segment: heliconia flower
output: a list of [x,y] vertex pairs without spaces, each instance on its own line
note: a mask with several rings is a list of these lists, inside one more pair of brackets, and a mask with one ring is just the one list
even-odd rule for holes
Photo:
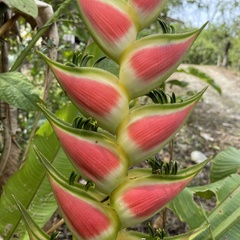
[[[130,175],[127,180],[122,183],[118,188],[116,188],[110,197],[110,204],[116,211],[119,218],[121,222],[121,228],[133,226],[146,220],[158,212],[184,189],[187,185],[200,170],[207,164],[210,158],[202,163],[186,169],[182,170],[176,175],[166,175],[150,174],[148,169],[145,170],[146,172],[145,177],[138,177],[137,171],[136,169],[132,170],[136,173],[136,176],[129,171]],[[144,170],[140,169],[142,176],[144,171]]]
[[121,82],[112,74],[101,69],[96,68],[84,67],[78,68],[66,66],[56,62],[54,62],[42,54],[40,54],[52,70],[61,86],[68,96],[69,98],[86,117],[91,117],[97,120],[98,125],[110,131],[114,132],[122,118],[128,114],[129,110],[129,99],[127,91]]
[[52,126],[58,138],[63,149],[73,164],[79,171],[82,177],[92,181],[96,185],[96,189],[104,193],[109,194],[124,180],[127,174],[129,163],[128,159],[118,143],[109,137],[101,133],[80,129],[74,128],[62,121],[56,118],[55,115],[50,112],[44,107],[40,106],[42,110]]
[[36,153],[40,160],[47,170],[50,183],[64,219],[69,228],[77,239],[92,240],[109,240],[116,239],[117,234],[119,229],[119,220],[114,210],[110,207],[98,201],[87,192],[82,189],[80,185],[69,185],[67,179],[65,178],[35,149]]
[[171,140],[181,127],[184,123],[191,112],[195,105],[201,97],[206,89],[205,87],[202,91],[185,101],[180,103],[168,104],[159,104],[147,105],[139,107],[133,108],[128,116],[122,121],[117,130],[117,140],[124,150],[128,156],[131,164],[135,164],[147,159],[157,153],[165,144]]
[[131,44],[136,38],[138,32],[139,24],[138,19],[135,13],[128,4],[127,2],[120,0],[77,0],[81,16],[91,35],[96,42],[103,51],[114,60],[117,61],[123,50]]
[[162,10],[165,6],[167,4],[168,0],[150,0],[152,1],[146,0],[128,0],[129,3],[136,12],[138,16],[141,25],[141,29],[145,28],[146,27],[154,21],[159,15]]
[[135,42],[128,48],[124,51],[120,58],[120,70],[119,77],[129,91],[131,99],[141,96],[158,87],[175,71],[197,37],[205,26],[196,31],[183,34],[162,34],[152,35],[141,39]]

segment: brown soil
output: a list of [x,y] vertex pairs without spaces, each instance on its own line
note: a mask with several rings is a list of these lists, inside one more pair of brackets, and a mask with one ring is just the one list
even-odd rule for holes
[[[203,97],[203,101],[199,102],[195,108],[186,126],[184,126],[180,132],[179,137],[183,136],[182,132],[190,131],[189,138],[194,140],[195,135],[201,136],[201,142],[194,142],[187,147],[192,147],[192,150],[199,150],[208,155],[214,155],[220,150],[225,150],[229,145],[240,149],[240,74],[227,69],[214,66],[198,66],[190,65],[196,68],[205,73],[215,80],[215,82],[222,88],[222,95],[219,95],[210,85]],[[189,91],[199,91],[208,84],[191,75],[177,72],[172,75],[170,79],[175,79],[184,80],[190,84],[184,90],[177,87],[173,88],[173,91],[181,93]],[[181,68],[187,68],[189,65],[182,65]]]

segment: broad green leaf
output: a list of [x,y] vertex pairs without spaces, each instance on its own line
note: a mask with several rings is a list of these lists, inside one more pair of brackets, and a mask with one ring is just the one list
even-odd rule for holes
[[193,193],[189,188],[185,188],[177,197],[172,200],[168,207],[170,209],[177,215],[180,220],[186,222],[190,228],[191,229],[193,229],[199,227],[205,220],[205,218],[201,209],[194,201],[193,197]]
[[[31,147],[27,160],[22,165],[19,171],[11,177],[3,189],[3,193],[0,199],[0,238],[7,239],[12,239],[14,235],[19,237],[17,239],[27,239],[26,229],[22,220],[22,218],[12,197],[12,194],[19,200],[28,211],[33,220],[41,227],[45,224],[55,211],[57,207],[57,205],[47,178],[45,175],[45,170],[37,158],[33,149]],[[47,122],[38,130],[32,142],[54,165],[60,172],[68,177],[73,170],[72,166],[69,162],[63,151],[60,147],[59,143],[49,123]],[[71,122],[75,118],[77,111],[73,105],[67,105],[58,112],[58,117],[66,121]]]
[[[240,205],[239,201],[240,197],[240,177],[238,174],[234,174],[220,181],[207,185],[199,187],[192,187],[186,189],[179,195],[169,204],[169,208],[173,210],[181,220],[187,222],[191,228],[194,222],[202,226],[206,224],[206,220],[209,223],[212,236],[210,236],[210,231],[207,230],[195,239],[203,240],[203,239],[207,240],[212,238],[217,239],[227,239],[236,240],[240,239],[240,234],[239,230],[240,224]],[[210,212],[206,212],[205,214],[203,209],[201,210],[197,204],[193,200],[193,195],[196,194],[200,196],[208,199],[215,193],[217,200],[217,204],[215,208]],[[193,211],[196,215],[191,215]],[[203,215],[203,214],[206,215],[206,219]]]
[[210,174],[210,178],[212,182],[214,182],[226,177],[231,174],[234,173],[236,173],[240,168],[240,150],[237,149],[233,147],[229,147],[224,151],[220,152],[214,159],[212,163]]
[[[120,232],[119,233],[117,239],[118,240],[138,240],[142,239],[147,240],[157,240],[160,239],[156,237],[156,238],[149,237],[149,235],[138,232],[132,231],[128,231],[124,230]],[[180,235],[168,237],[164,237],[164,240],[192,240],[194,239],[209,227],[208,226],[207,224],[196,229],[191,230],[186,233]]]
[[216,204],[218,205],[228,197],[235,188],[239,186],[238,179],[235,177],[238,176],[233,174],[226,178],[221,180],[207,185],[201,186],[191,187],[190,190],[195,193],[199,196],[206,199],[209,199],[215,195],[217,200]]
[[7,0],[7,1],[11,6],[19,11],[31,16],[34,18],[36,18],[38,14],[38,9],[36,4],[34,0]]
[[[235,174],[230,176],[223,180],[224,182],[223,186],[217,193],[217,198],[221,200],[221,201],[211,212],[208,216],[208,221],[209,221],[212,233],[214,239],[223,239],[221,240],[227,239],[236,240],[240,239],[240,234],[239,230],[240,222],[240,205],[239,201],[240,197],[240,176],[237,174]],[[206,232],[195,239],[207,240],[209,239],[208,232]]]
[[15,107],[28,111],[37,110],[37,108],[36,103],[41,101],[34,87],[29,81],[27,77],[21,73],[17,72],[7,72],[9,73],[4,73],[0,74],[0,99],[6,102]]

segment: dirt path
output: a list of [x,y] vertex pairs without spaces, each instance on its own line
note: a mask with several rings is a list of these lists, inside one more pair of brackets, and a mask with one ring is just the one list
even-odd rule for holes
[[[240,74],[235,73],[227,69],[214,66],[197,66],[191,65],[213,78],[217,84],[222,88],[222,95],[220,95],[211,87],[208,88],[204,95],[203,101],[197,104],[192,115],[189,120],[187,125],[183,127],[176,139],[178,143],[179,147],[183,147],[181,155],[189,156],[191,151],[198,150],[204,153],[208,156],[215,155],[221,150],[223,150],[230,146],[240,149]],[[178,72],[173,74],[169,79],[174,79],[183,80],[189,83],[189,84],[184,90],[178,87],[174,87],[172,91],[182,94],[188,91],[199,91],[208,84],[191,75]],[[181,68],[186,68],[190,65],[181,65]]]

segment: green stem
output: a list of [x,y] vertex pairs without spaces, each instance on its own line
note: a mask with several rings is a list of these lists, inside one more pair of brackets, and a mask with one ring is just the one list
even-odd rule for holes
[[[169,162],[170,172],[172,171],[172,163],[174,151],[174,140],[172,139],[169,144],[169,148],[170,158]],[[162,216],[163,224],[162,223],[163,229],[165,229],[167,218],[168,209],[166,208],[164,208],[162,212]]]
[[54,22],[56,22],[62,13],[62,12],[66,11],[67,6],[73,1],[71,0],[67,0],[63,3],[62,3],[55,13],[53,15],[37,33],[32,39],[28,46],[23,50],[17,59],[14,63],[10,71],[15,71],[20,67],[24,60],[27,56],[36,43],[39,39],[47,30]]
[[174,140],[172,139],[169,144],[169,146],[170,160],[169,159],[170,172],[172,169],[172,164],[173,158],[174,150],[173,146],[174,148]]

